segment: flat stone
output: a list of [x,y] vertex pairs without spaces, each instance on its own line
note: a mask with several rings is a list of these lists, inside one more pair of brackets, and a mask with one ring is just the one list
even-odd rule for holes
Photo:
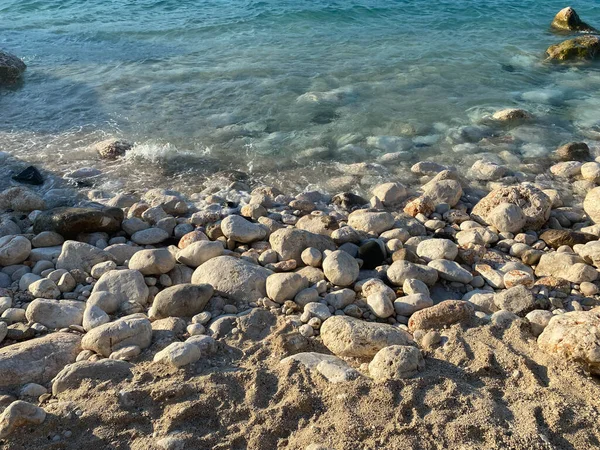
[[105,359],[97,361],[82,361],[76,362],[67,366],[60,372],[56,376],[52,381],[52,393],[55,397],[68,390],[74,390],[80,387],[84,380],[88,380],[95,385],[104,382],[109,381],[115,384],[123,380],[132,375],[131,369],[132,365],[128,362],[111,359]]

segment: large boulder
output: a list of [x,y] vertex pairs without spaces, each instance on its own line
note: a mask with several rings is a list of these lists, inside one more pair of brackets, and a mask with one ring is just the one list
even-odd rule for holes
[[16,186],[0,192],[0,209],[12,209],[16,211],[28,213],[35,210],[41,210],[45,209],[45,203],[43,199],[35,193],[29,189],[21,186]]
[[298,264],[302,264],[301,254],[305,249],[310,247],[315,248],[322,252],[326,250],[336,250],[336,246],[332,239],[326,236],[314,234],[307,231],[294,228],[286,228],[277,230],[270,235],[269,241],[272,249],[276,251],[281,261],[292,259],[296,260]]
[[251,222],[240,216],[236,215],[231,215],[224,218],[221,222],[221,229],[224,235],[229,239],[231,239],[237,242],[246,243],[250,243],[255,241],[264,239],[268,233],[264,226]]
[[32,248],[31,243],[26,237],[18,235],[9,235],[0,238],[0,266],[6,266],[18,264],[26,260],[30,254]]
[[574,9],[570,7],[566,7],[559,11],[554,18],[551,24],[551,27],[556,30],[564,32],[565,31],[593,32],[598,31],[586,23],[582,21]]
[[114,261],[113,256],[109,253],[94,246],[82,242],[67,240],[63,245],[59,256],[56,263],[56,268],[68,270],[80,269],[89,274],[93,266],[99,263],[109,261]]
[[331,352],[338,356],[347,357],[370,358],[383,348],[392,345],[414,345],[414,341],[409,333],[399,328],[383,323],[368,322],[348,316],[333,316],[323,322],[320,330],[323,343]]
[[129,269],[136,270],[145,275],[160,275],[170,272],[175,267],[176,261],[174,255],[166,248],[160,248],[156,249],[147,249],[136,252],[131,258],[128,265]]
[[80,233],[104,232],[111,233],[119,230],[124,217],[122,208],[104,208],[102,209],[84,208],[60,207],[49,210],[43,212],[37,216],[34,222],[34,231],[36,234],[46,231],[53,231],[65,237],[74,237]]
[[49,328],[57,329],[69,327],[71,325],[81,325],[86,304],[86,302],[66,300],[50,300],[39,298],[32,301],[28,306],[26,310],[26,317],[29,322],[39,323]]
[[114,270],[103,274],[94,286],[92,293],[107,292],[111,294],[115,298],[115,302],[120,305],[126,302],[134,302],[143,306],[147,304],[149,294],[149,290],[145,282],[142,274],[136,270]]
[[387,269],[387,276],[391,283],[397,286],[402,286],[407,279],[414,279],[422,281],[429,286],[433,286],[438,279],[438,272],[436,269],[423,265],[417,264],[404,260],[397,260]]
[[586,213],[591,219],[595,223],[600,223],[600,186],[590,190],[587,194],[584,201],[583,206]]
[[197,268],[192,276],[192,284],[202,284],[206,283],[213,286],[217,294],[222,295],[235,301],[244,303],[254,302],[266,296],[266,278],[273,273],[269,270],[260,266],[235,257],[227,256],[219,256],[209,260]]
[[558,252],[544,253],[540,258],[534,274],[538,277],[545,277],[550,276],[564,279],[577,284],[587,281],[592,282],[598,278],[598,273],[596,269],[586,264],[584,259],[574,254]]
[[20,79],[22,75],[26,68],[25,63],[21,59],[14,55],[10,53],[0,50],[0,83],[11,84]]
[[351,213],[348,217],[348,225],[357,230],[379,235],[383,232],[393,228],[395,221],[394,217],[389,212],[362,210],[358,210]]
[[110,359],[105,359],[98,361],[80,361],[69,365],[59,372],[52,381],[52,394],[56,396],[67,390],[76,389],[81,385],[84,380],[89,380],[94,384],[107,381],[117,383],[131,375],[131,364],[125,361]]
[[149,320],[142,317],[133,316],[131,317],[125,317],[114,322],[107,323],[92,329],[84,336],[81,342],[82,349],[91,350],[107,358],[113,352],[128,346],[138,346],[141,350],[150,346],[152,339],[152,326]]
[[471,216],[482,223],[488,224],[490,215],[495,208],[503,203],[507,203],[516,205],[520,207],[525,217],[525,229],[530,230],[539,230],[550,217],[552,203],[550,199],[546,194],[536,187],[525,185],[519,185],[517,186],[503,187],[494,190],[489,194],[478,202],[473,209]]
[[586,364],[592,374],[600,374],[600,308],[589,311],[576,311],[554,316],[550,321],[538,338],[538,344],[541,349],[549,353],[553,353],[562,359],[574,360]]
[[212,296],[214,291],[212,286],[208,284],[182,284],[169,287],[156,294],[149,312],[150,319],[160,319],[168,317],[191,317],[203,311],[206,305]]
[[67,364],[74,362],[80,350],[81,337],[75,334],[67,333],[54,333],[35,339],[10,345],[0,349],[0,388],[12,388],[31,382],[41,384],[47,383]]
[[357,260],[343,250],[337,250],[328,255],[323,262],[323,271],[328,280],[335,285],[344,287],[352,285],[358,277],[360,269]]
[[585,60],[592,60],[598,58],[600,55],[600,37],[591,35],[589,36],[582,36],[567,40],[549,47],[546,52],[549,60],[562,61]]
[[4,439],[15,431],[18,427],[22,427],[28,425],[38,425],[44,422],[46,416],[46,412],[42,408],[27,402],[21,400],[17,400],[9,405],[0,416],[0,439]]

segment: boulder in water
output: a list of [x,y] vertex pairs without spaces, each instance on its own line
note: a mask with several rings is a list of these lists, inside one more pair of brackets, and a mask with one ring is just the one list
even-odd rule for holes
[[22,75],[26,68],[26,66],[21,59],[14,55],[4,51],[0,50],[0,83],[4,83],[8,84],[16,82]]
[[597,32],[597,30],[582,21],[574,9],[570,7],[566,7],[557,13],[553,20],[551,26],[554,30],[563,31]]
[[600,38],[597,36],[581,36],[550,46],[546,51],[549,60],[561,61],[590,60],[596,59],[600,57]]

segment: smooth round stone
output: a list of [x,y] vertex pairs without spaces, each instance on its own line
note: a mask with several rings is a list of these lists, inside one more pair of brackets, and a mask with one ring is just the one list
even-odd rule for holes
[[50,299],[57,299],[61,293],[56,284],[51,280],[46,278],[35,281],[28,286],[28,290],[33,296],[37,298]]
[[44,231],[35,236],[31,241],[34,247],[38,248],[43,247],[49,247],[61,245],[64,241],[63,236],[55,232],[51,231]]
[[590,282],[582,282],[580,285],[580,290],[583,295],[588,296],[592,296],[597,295],[600,291],[598,287],[594,284]]
[[441,259],[430,261],[428,266],[438,271],[440,277],[448,281],[466,284],[470,283],[474,277],[470,272],[463,268],[457,262]]
[[200,240],[200,241],[194,242],[179,251],[177,255],[177,261],[188,266],[195,268],[212,258],[220,256],[224,253],[224,248],[221,242],[215,241],[216,242]]
[[319,267],[321,265],[323,257],[322,253],[316,248],[309,247],[302,252],[301,257],[303,263],[309,266],[315,267]]
[[160,243],[169,238],[169,233],[164,230],[160,228],[150,228],[142,230],[136,232],[131,236],[131,240],[137,244],[142,245],[152,245]]
[[367,297],[367,304],[371,310],[377,317],[382,318],[387,318],[395,314],[394,304],[392,302],[389,297],[385,292],[380,291],[373,293]]
[[0,266],[7,266],[19,264],[27,259],[32,249],[31,242],[26,237],[22,236],[9,235],[0,238]]
[[169,272],[174,268],[176,263],[173,254],[168,249],[162,248],[160,249],[155,249],[141,250],[133,255],[129,262],[129,269],[133,270],[137,270],[144,275],[158,275]]
[[355,282],[358,277],[360,269],[357,260],[344,251],[337,250],[328,255],[323,262],[323,272],[329,281],[338,286],[348,286]]
[[308,287],[308,283],[306,279],[297,273],[276,273],[269,276],[266,281],[266,292],[268,297],[272,300],[278,303],[282,303],[286,300],[291,300],[303,289]]
[[416,252],[418,256],[422,258],[426,261],[429,261],[441,259],[454,260],[458,254],[458,246],[453,242],[447,239],[430,239],[421,242],[418,244]]
[[490,211],[487,217],[487,221],[501,232],[509,232],[514,233],[522,230],[526,223],[526,218],[522,210],[518,205],[507,203],[501,203]]
[[419,371],[424,369],[425,363],[421,351],[417,348],[412,346],[392,345],[382,349],[377,353],[369,364],[369,373],[375,380],[380,381],[397,380],[411,377]]
[[221,222],[221,229],[224,235],[229,239],[231,239],[237,242],[248,243],[264,239],[266,236],[266,229],[261,225],[253,223],[237,215],[231,215],[224,218]]

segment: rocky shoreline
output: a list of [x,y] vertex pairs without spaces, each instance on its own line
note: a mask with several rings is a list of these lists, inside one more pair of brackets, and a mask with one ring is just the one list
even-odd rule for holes
[[[300,448],[308,450],[359,448],[591,448],[598,442],[600,347],[600,147],[591,142],[569,142],[555,150],[549,174],[516,172],[493,158],[480,158],[465,170],[423,160],[409,169],[419,184],[385,183],[374,186],[368,199],[350,191],[332,195],[314,190],[291,195],[274,187],[233,180],[228,186],[190,195],[157,188],[138,193],[99,193],[91,189],[49,189],[35,167],[20,173],[0,195],[0,443],[7,448],[204,448]],[[132,148],[127,142],[110,139],[95,145],[99,158],[118,161]],[[496,112],[491,119],[508,128],[533,118],[527,110],[507,109]],[[554,27],[594,33],[569,7],[558,14]]]

